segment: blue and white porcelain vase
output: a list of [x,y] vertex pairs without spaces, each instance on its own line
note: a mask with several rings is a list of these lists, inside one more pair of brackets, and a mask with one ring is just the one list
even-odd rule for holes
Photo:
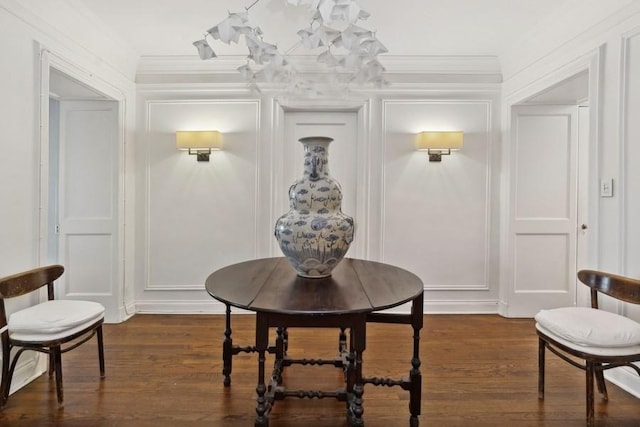
[[328,146],[332,139],[327,137],[306,137],[299,140],[304,146],[304,170],[303,177],[295,181],[289,191],[290,210],[278,219],[275,226],[275,235],[282,251],[294,268],[300,277],[319,278],[330,276],[333,269],[345,256],[353,239],[354,231],[354,220],[341,212],[342,194],[340,184],[329,175],[328,160]]

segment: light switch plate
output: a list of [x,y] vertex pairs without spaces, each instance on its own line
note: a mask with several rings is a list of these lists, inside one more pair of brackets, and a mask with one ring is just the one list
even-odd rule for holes
[[603,197],[613,197],[613,179],[602,179],[600,182],[600,196]]

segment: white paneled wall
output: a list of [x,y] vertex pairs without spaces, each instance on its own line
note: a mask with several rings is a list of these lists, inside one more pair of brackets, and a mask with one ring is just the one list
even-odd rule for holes
[[[138,200],[140,209],[138,219],[144,231],[138,243],[138,255],[143,267],[138,295],[142,295],[142,306],[145,311],[154,311],[145,302],[161,300],[165,311],[169,300],[177,301],[173,311],[181,311],[179,301],[190,300],[210,302],[210,298],[203,299],[203,287],[206,277],[214,270],[232,263],[254,258],[256,254],[257,182],[260,146],[258,141],[260,102],[255,100],[200,101],[180,100],[146,101],[144,131],[140,136],[140,160],[137,164],[145,171],[139,175],[144,193]],[[195,156],[176,149],[175,132],[179,130],[219,130],[223,136],[223,150],[212,152],[209,162],[197,162]]]
[[[624,273],[636,277],[640,277],[640,215],[640,170],[637,166],[640,159],[640,123],[638,119],[640,115],[640,28],[626,35],[623,40],[624,55],[622,59],[623,81],[622,102],[623,112],[621,133],[623,137],[622,158],[623,184],[622,189],[624,228],[623,237]],[[640,310],[635,310],[635,319],[640,321]]]
[[[491,103],[486,101],[446,100],[423,100],[419,101],[389,100],[384,102],[383,166],[384,171],[383,200],[383,228],[382,243],[383,257],[386,262],[406,267],[421,277],[427,290],[488,290],[490,265],[489,246],[491,231],[489,216],[491,209],[490,166],[491,134]],[[415,150],[415,135],[422,130],[452,130],[465,132],[463,149],[442,158],[442,162],[429,162],[427,153]]]
[[[203,90],[196,99],[169,99],[160,91],[147,90],[140,93],[140,117],[144,118],[138,149],[138,190],[138,229],[137,252],[140,265],[136,295],[137,310],[145,312],[218,312],[222,309],[203,290],[204,281],[211,272],[228,264],[256,257],[281,255],[258,247],[257,240],[272,236],[272,225],[282,209],[273,209],[287,196],[280,186],[283,172],[296,167],[302,160],[284,148],[295,146],[295,142],[278,140],[289,137],[285,121],[278,120],[278,114],[261,114],[261,105],[277,105],[264,98],[260,100],[214,99]],[[371,120],[357,121],[358,135],[370,135],[348,161],[368,183],[357,184],[362,196],[351,210],[358,225],[359,253],[407,268],[420,276],[425,284],[428,312],[497,312],[497,252],[491,246],[498,233],[490,212],[497,211],[496,182],[491,173],[494,151],[495,98],[469,93],[408,99],[400,97],[370,100],[366,103],[374,106]],[[210,163],[197,163],[193,157],[175,149],[175,130],[195,130],[217,129],[224,134],[224,150],[212,153]],[[427,154],[415,150],[414,137],[420,130],[448,130],[465,131],[465,144],[462,150],[444,158],[441,163],[429,163]],[[332,108],[339,117],[346,114],[343,109],[324,106],[318,116],[325,117]],[[346,108],[353,115],[362,111],[360,106]],[[337,172],[346,159],[334,158]],[[313,116],[313,108],[304,108],[306,117]],[[272,200],[264,200],[264,194],[274,194]],[[277,107],[288,118],[290,113]],[[284,135],[270,138],[265,135]]]

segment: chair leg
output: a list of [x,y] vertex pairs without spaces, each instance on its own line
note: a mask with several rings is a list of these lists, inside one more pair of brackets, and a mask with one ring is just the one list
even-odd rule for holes
[[544,400],[545,371],[545,342],[539,337],[538,366],[538,396],[539,400]]
[[49,351],[48,356],[48,372],[49,378],[52,378],[54,374],[55,366],[55,358],[53,353]]
[[587,426],[592,427],[594,424],[594,384],[595,366],[594,362],[586,361],[586,408]]
[[62,367],[61,348],[58,346],[51,348],[52,353],[54,360],[54,366],[56,383],[57,399],[60,405],[63,401],[63,388]]
[[9,392],[11,380],[10,371],[10,347],[8,343],[8,339],[3,339],[6,337],[3,337],[2,344],[2,369],[0,387],[0,409],[7,403]]
[[595,365],[595,372],[597,383],[598,390],[600,394],[601,394],[604,401],[608,401],[608,395],[605,381],[603,371],[601,368],[602,364],[599,363]]
[[103,338],[103,334],[102,325],[100,325],[97,329],[98,352],[99,359],[100,377],[103,378],[105,377],[105,368],[104,353]]

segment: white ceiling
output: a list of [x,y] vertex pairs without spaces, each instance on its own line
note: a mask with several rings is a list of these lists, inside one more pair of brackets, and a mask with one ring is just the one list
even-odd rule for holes
[[[547,22],[554,20],[580,2],[576,0],[358,0],[358,4],[372,16],[359,24],[365,28],[377,31],[377,38],[388,47],[390,55],[486,55],[499,56],[524,37],[528,37]],[[195,55],[195,48],[190,44],[201,37],[203,33],[226,17],[228,12],[241,12],[254,1],[252,0],[69,0],[78,7],[84,8],[86,13],[93,14],[117,35],[128,43],[142,56]],[[264,30],[264,41],[277,44],[282,51],[286,51],[298,41],[296,31],[308,25],[309,17],[308,8],[288,5],[286,0],[260,0],[250,11],[251,19]],[[218,44],[211,45],[218,55],[246,54],[245,47]]]

